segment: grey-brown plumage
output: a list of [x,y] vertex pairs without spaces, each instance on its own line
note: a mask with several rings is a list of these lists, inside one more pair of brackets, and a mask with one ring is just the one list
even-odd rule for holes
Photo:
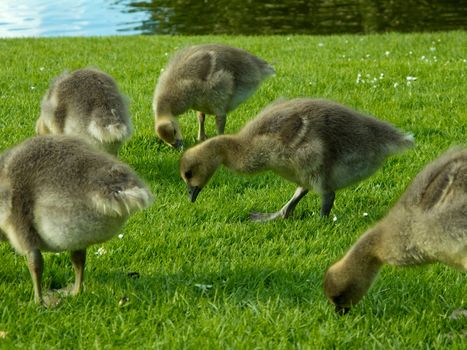
[[41,279],[43,267],[42,251],[70,251],[75,272],[75,283],[69,292],[76,295],[80,290],[83,279],[86,248],[90,245],[108,240],[115,235],[132,213],[148,206],[152,200],[151,192],[130,168],[112,156],[96,149],[78,138],[51,135],[31,138],[3,153],[0,157],[0,230],[19,254],[26,255],[33,282],[36,302],[47,304],[42,297]]
[[333,204],[336,190],[357,182],[373,174],[388,156],[413,145],[413,137],[402,133],[389,123],[364,115],[334,102],[316,99],[302,98],[276,102],[269,106],[243,128],[238,134],[214,137],[186,151],[181,160],[180,167],[181,175],[190,188],[192,201],[196,199],[198,193],[221,164],[238,172],[249,173],[270,170],[299,185],[291,200],[278,212],[270,214],[253,213],[250,218],[262,221],[280,217],[287,218],[300,200],[311,188],[322,195],[321,216],[328,216]]
[[126,99],[119,91],[115,81],[107,74],[95,69],[80,69],[71,73],[65,72],[55,79],[42,100],[41,109],[41,114],[36,124],[36,131],[37,135],[54,134],[64,134],[81,138],[101,149],[116,155],[123,142],[131,135],[132,129]]
[[155,115],[155,126],[156,132],[162,140],[174,147],[179,148],[183,145],[182,141],[183,137],[176,117],[191,108],[197,110],[199,122],[198,140],[204,140],[206,136],[204,126],[205,114],[216,115],[217,134],[223,134],[226,121],[226,115],[254,93],[262,81],[267,77],[275,73],[274,68],[263,60],[241,49],[219,44],[205,44],[192,46],[177,51],[159,78],[154,94],[153,107]]
[[362,236],[346,254],[343,258],[330,267],[326,274],[324,282],[324,291],[329,300],[336,305],[337,311],[345,311],[357,303],[366,293],[383,264],[403,266],[440,262],[467,272],[467,148],[455,148],[445,153],[419,173],[400,199],[384,218]]

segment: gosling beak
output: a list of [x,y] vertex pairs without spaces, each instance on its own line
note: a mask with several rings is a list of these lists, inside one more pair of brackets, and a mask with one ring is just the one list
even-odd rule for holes
[[170,145],[176,149],[181,150],[183,150],[184,144],[183,145],[183,140],[179,139],[178,139],[172,144]]
[[335,305],[335,309],[336,313],[340,315],[341,316],[345,315],[346,314],[350,311],[350,307],[345,307],[337,305]]
[[193,186],[187,185],[188,190],[189,194],[189,198],[193,204],[195,202],[197,197],[201,190],[201,188],[197,186]]

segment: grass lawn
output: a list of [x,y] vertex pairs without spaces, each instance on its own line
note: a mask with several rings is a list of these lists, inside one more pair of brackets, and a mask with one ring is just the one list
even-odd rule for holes
[[[367,296],[346,316],[338,317],[322,293],[323,274],[371,224],[383,216],[422,167],[451,145],[466,144],[467,126],[467,36],[465,32],[450,33],[323,36],[238,37],[222,36],[183,37],[153,36],[0,40],[0,151],[34,134],[35,121],[39,114],[41,99],[51,79],[66,69],[95,66],[112,75],[130,100],[135,133],[119,154],[148,182],[157,199],[151,208],[132,217],[122,232],[123,237],[89,248],[84,292],[76,298],[68,298],[54,310],[34,306],[32,284],[24,257],[17,255],[8,243],[0,244],[0,348],[51,349],[163,348],[210,349],[222,348],[245,349],[467,349],[467,337],[460,335],[467,322],[451,320],[449,316],[458,307],[467,307],[467,275],[439,264],[404,269],[385,267]],[[319,219],[320,198],[312,192],[300,203],[291,219],[261,224],[248,222],[248,211],[273,211],[284,205],[296,187],[270,172],[247,177],[220,168],[194,205],[189,202],[184,184],[178,176],[179,153],[156,140],[153,127],[152,96],[157,77],[174,49],[201,42],[222,42],[246,49],[275,64],[277,76],[268,79],[252,97],[227,117],[226,133],[236,132],[270,102],[279,97],[311,96],[329,98],[393,123],[400,128],[415,135],[417,146],[403,154],[390,158],[374,176],[355,186],[339,191],[329,220]],[[68,254],[45,254],[44,284],[48,287],[59,287],[72,281],[73,274]],[[180,118],[186,144],[194,145],[197,132],[197,119],[191,110]],[[207,133],[214,135],[214,118],[207,118]]]

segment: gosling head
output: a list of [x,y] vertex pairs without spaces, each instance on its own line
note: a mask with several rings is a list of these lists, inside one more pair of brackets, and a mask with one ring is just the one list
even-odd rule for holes
[[162,118],[162,120],[156,120],[156,133],[164,142],[177,149],[183,149],[183,138],[178,124],[174,118]]
[[189,194],[189,199],[194,203],[198,195],[205,185],[206,185],[221,163],[219,156],[213,155],[204,147],[206,143],[203,143],[187,150],[183,155],[180,162],[180,175],[187,185],[187,187]]
[[370,287],[376,275],[379,268],[379,264],[364,266],[349,266],[346,262],[341,260],[329,268],[325,275],[324,282],[324,292],[329,301],[335,305],[336,312],[343,315],[350,311],[350,308],[358,303],[366,293]]

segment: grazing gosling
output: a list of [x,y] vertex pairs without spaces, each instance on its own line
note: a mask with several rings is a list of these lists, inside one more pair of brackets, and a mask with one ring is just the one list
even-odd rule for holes
[[155,127],[157,135],[166,143],[176,148],[183,148],[183,137],[176,117],[191,108],[197,110],[199,123],[198,140],[206,140],[206,135],[204,126],[205,114],[211,114],[216,116],[216,126],[218,134],[223,134],[226,122],[226,114],[234,109],[253,94],[264,79],[275,73],[274,68],[263,60],[241,49],[219,44],[204,44],[192,46],[178,51],[170,61],[160,76],[155,89],[153,104],[155,116]]
[[311,188],[322,195],[321,216],[328,216],[333,205],[336,190],[366,178],[375,172],[388,155],[398,152],[413,145],[413,137],[402,133],[390,124],[364,115],[331,101],[316,99],[300,98],[276,102],[269,106],[255,119],[249,122],[238,134],[214,137],[186,151],[181,160],[180,167],[181,176],[188,186],[192,203],[196,200],[198,194],[221,164],[238,172],[249,173],[270,170],[299,185],[290,201],[278,211],[274,213],[252,213],[249,217],[257,222],[289,217],[300,200]]
[[131,214],[148,206],[153,199],[150,191],[130,168],[112,156],[96,149],[79,139],[66,136],[52,135],[31,138],[3,153],[0,157],[0,230],[18,253],[27,257],[28,267],[33,281],[35,302],[48,306],[53,303],[43,297],[41,283],[43,268],[42,250],[55,252],[70,251],[75,274],[75,281],[72,287],[64,290],[65,293],[76,295],[80,290],[83,282],[86,248],[93,244],[106,241],[116,234]]
[[441,262],[467,272],[467,148],[458,148],[449,151],[430,164],[420,173],[388,214],[358,240],[343,258],[329,268],[324,278],[324,290],[327,297],[336,307],[336,311],[345,313],[365,295],[382,265],[387,264],[399,266],[417,265],[426,263]]
[[123,142],[131,135],[132,129],[128,110],[126,97],[121,95],[115,82],[111,77],[103,72],[93,69],[80,69],[71,73],[65,72],[55,79],[42,100],[41,109],[41,114],[36,123],[36,131],[37,135],[56,134],[64,134],[81,138],[103,150],[116,155]]

